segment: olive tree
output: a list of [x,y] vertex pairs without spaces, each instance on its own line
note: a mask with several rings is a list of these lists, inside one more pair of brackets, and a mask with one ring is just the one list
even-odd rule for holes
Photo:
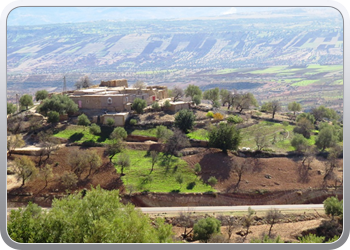
[[175,116],[175,126],[181,130],[185,133],[187,133],[193,128],[195,120],[195,116],[192,111],[191,111],[187,109],[181,109]]
[[21,106],[26,108],[27,111],[29,107],[29,106],[33,105],[33,103],[32,96],[27,94],[24,94],[19,100],[19,102]]
[[237,150],[239,145],[241,141],[241,137],[240,132],[234,125],[232,125],[225,123],[221,123],[217,126],[212,128],[208,135],[209,139],[209,145],[210,147],[222,149],[222,150],[225,154],[229,150]]
[[15,163],[13,166],[13,171],[19,182],[20,179],[22,182],[21,187],[23,187],[27,181],[33,179],[37,177],[37,174],[38,172],[33,161],[28,157],[27,156],[23,156],[23,157],[15,159]]
[[7,226],[7,231],[10,238],[16,242],[25,243],[115,243],[172,243],[172,226],[165,223],[163,219],[159,218],[152,222],[149,216],[142,213],[140,209],[135,209],[134,205],[130,204],[125,205],[120,202],[119,190],[104,190],[98,186],[86,192],[86,196],[82,197],[82,193],[76,193],[60,199],[55,199],[50,210],[45,211],[35,204],[30,203],[27,207],[16,210],[12,210],[10,216]]

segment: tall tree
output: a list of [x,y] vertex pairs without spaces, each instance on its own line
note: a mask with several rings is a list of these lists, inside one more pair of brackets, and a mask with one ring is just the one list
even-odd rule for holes
[[272,114],[272,119],[274,119],[276,112],[282,111],[281,110],[281,105],[279,101],[275,100],[274,101],[268,102],[266,105],[267,111],[271,112]]
[[200,98],[202,97],[202,92],[198,86],[194,85],[192,85],[190,84],[185,90],[185,95],[186,97],[190,97],[192,102],[194,102],[195,95],[196,96]]
[[101,165],[102,164],[102,160],[100,156],[96,151],[97,150],[89,150],[86,156],[87,160],[87,164],[89,165],[89,170],[88,174],[85,178],[87,179],[91,174],[93,170],[97,170]]
[[175,102],[182,98],[184,95],[184,90],[181,88],[176,86],[172,89],[171,94],[172,98],[173,96],[173,102]]
[[210,100],[211,101],[213,106],[219,101],[219,95],[220,91],[219,88],[213,88],[215,89],[211,89],[204,91],[203,95],[203,99],[208,100]]
[[21,106],[26,108],[27,111],[29,107],[29,106],[33,105],[33,103],[32,96],[27,94],[24,94],[19,100],[19,102]]
[[310,138],[311,134],[311,132],[314,128],[314,124],[308,119],[306,118],[302,118],[297,121],[296,126],[293,130],[294,133],[302,134],[305,138]]
[[301,111],[302,108],[300,103],[298,103],[294,101],[294,102],[288,104],[288,110],[292,111],[293,113],[294,111],[294,115],[295,117],[295,113],[298,111]]
[[242,94],[236,94],[235,97],[234,102],[236,106],[236,108],[239,112],[240,114],[244,109],[248,109],[252,106],[257,107],[255,106],[259,106],[258,105],[257,101],[252,93],[246,93]]
[[124,173],[124,169],[130,166],[130,157],[129,155],[125,153],[121,153],[118,157],[117,161],[115,162],[116,164],[117,165],[121,167],[121,174],[123,177]]
[[140,80],[138,80],[134,83],[136,84],[133,84],[133,88],[144,89],[147,87],[147,84]]
[[38,101],[43,100],[47,98],[49,94],[48,91],[44,90],[40,90],[36,92],[35,97],[36,101]]
[[25,182],[31,179],[33,179],[37,176],[37,172],[38,172],[33,161],[28,158],[27,156],[23,156],[23,157],[15,159],[15,163],[13,167],[13,170],[18,180],[22,180],[21,188],[22,187],[25,185]]

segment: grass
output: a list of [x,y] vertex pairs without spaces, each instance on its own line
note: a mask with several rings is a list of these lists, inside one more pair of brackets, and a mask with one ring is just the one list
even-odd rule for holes
[[292,84],[291,86],[306,86],[314,83],[318,81],[312,80],[302,80],[304,81],[300,81]]
[[89,132],[89,127],[87,127],[76,125],[71,125],[66,128],[66,129],[62,130],[55,134],[54,135],[55,137],[68,139],[71,142],[75,142],[80,143],[87,142],[108,143],[110,142],[109,137],[110,133],[112,132],[114,128],[112,127],[101,126],[101,134],[95,136]]
[[197,130],[196,130],[188,134],[187,133],[187,137],[189,137],[191,139],[199,140],[208,141],[208,131],[204,129],[199,129]]
[[[294,135],[293,130],[295,126],[291,125],[285,126],[280,123],[276,123],[272,122],[262,121],[260,123],[240,130],[242,138],[241,147],[249,147],[252,149],[256,149],[255,134],[256,131],[260,131],[265,134],[269,142],[269,148],[275,151],[292,151],[295,149],[290,145],[290,141]],[[280,135],[283,130],[287,132],[286,136]]]
[[[158,163],[154,165],[154,169],[151,174],[151,158],[147,155],[147,151],[127,150],[125,153],[129,154],[131,163],[129,168],[124,169],[124,174],[121,178],[128,191],[139,192],[145,191],[152,192],[170,192],[193,193],[201,193],[211,191],[216,191],[212,187],[202,182],[195,174],[193,170],[189,167],[185,161],[180,158],[173,156],[169,166],[165,165],[166,160],[165,156],[160,152]],[[176,175],[182,175],[184,183],[180,184],[176,181]],[[129,190],[130,184],[136,190]],[[116,165],[117,172],[120,172],[120,167]],[[118,156],[117,154],[112,160],[117,160]],[[192,182],[194,183],[193,188],[190,187]]]
[[283,66],[275,66],[260,70],[257,70],[249,72],[249,73],[254,74],[265,74],[278,73],[283,70],[287,67],[289,66],[285,66],[281,65]]
[[133,130],[131,133],[131,135],[135,135],[144,136],[156,137],[156,128],[151,128],[153,129],[147,129],[137,130]]

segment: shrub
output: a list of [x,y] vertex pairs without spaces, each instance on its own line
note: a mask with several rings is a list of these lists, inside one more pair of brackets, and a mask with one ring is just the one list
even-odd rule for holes
[[137,124],[137,120],[135,119],[130,119],[129,123],[132,127],[133,126]]
[[207,218],[200,219],[197,223],[194,224],[193,230],[194,238],[195,240],[199,240],[203,242],[208,242],[208,241],[212,235],[219,234],[220,232],[221,223],[220,221],[216,219],[211,217],[207,217]]
[[112,118],[107,118],[106,120],[106,124],[109,126],[114,126],[115,122],[116,121]]
[[244,119],[239,116],[235,115],[235,116],[232,115],[228,117],[227,120],[228,123],[232,123],[236,124],[243,123]]
[[211,186],[215,186],[213,185],[217,184],[217,180],[216,177],[212,176],[210,177],[209,177],[208,182]]
[[201,167],[199,163],[197,163],[194,165],[194,169],[195,173],[199,174],[197,173],[201,172]]
[[50,123],[55,123],[59,122],[59,113],[55,111],[51,111],[49,112],[48,113],[48,120],[46,120]]
[[214,116],[213,112],[211,111],[209,111],[206,115],[206,117],[211,118],[215,117]]
[[216,120],[219,121],[223,120],[224,117],[223,116],[221,113],[215,113],[213,117],[215,121]]
[[147,104],[145,100],[139,98],[135,98],[135,99],[132,104],[131,108],[137,112],[139,114],[143,113],[143,109],[147,106]]
[[193,128],[194,123],[195,119],[195,116],[192,111],[185,109],[181,109],[175,116],[175,126],[177,127],[185,133],[186,133]]
[[87,126],[91,124],[90,120],[88,118],[85,114],[81,114],[83,115],[78,116],[78,125]]
[[224,123],[222,123],[215,127],[209,132],[209,146],[211,147],[218,148],[222,149],[225,154],[229,150],[237,150],[238,147],[241,141],[240,131],[234,126]]
[[290,124],[288,123],[290,122],[284,121],[282,122],[283,126],[288,126]]
[[152,105],[152,109],[156,110],[156,111],[160,110],[160,106],[158,102],[154,102]]
[[165,108],[169,108],[171,105],[169,100],[167,100],[164,102],[164,106]]

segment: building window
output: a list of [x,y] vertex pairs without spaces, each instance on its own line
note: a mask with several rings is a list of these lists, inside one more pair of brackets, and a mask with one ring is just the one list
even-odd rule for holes
[[107,100],[108,105],[109,104],[112,104],[112,99],[109,97]]
[[125,97],[126,101],[127,103],[128,101],[128,97]]

